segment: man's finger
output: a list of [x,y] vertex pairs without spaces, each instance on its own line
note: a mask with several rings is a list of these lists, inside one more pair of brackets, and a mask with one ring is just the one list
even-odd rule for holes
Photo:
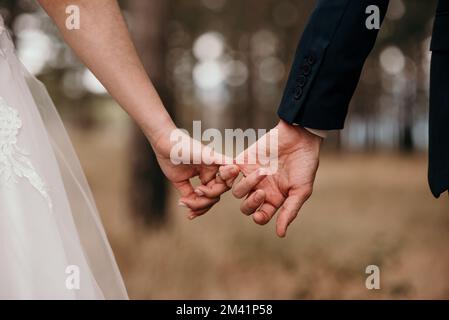
[[250,215],[252,214],[262,205],[265,200],[265,192],[262,190],[258,190],[254,192],[251,195],[241,203],[241,207],[240,208],[241,212],[245,214],[246,215]]
[[[196,187],[194,191],[199,196],[204,196],[210,198],[215,198],[228,191],[232,186],[232,182],[238,177],[239,173],[239,168],[234,165],[226,166],[226,168],[221,170],[224,173],[216,172],[216,178],[211,180]],[[222,178],[223,177],[228,179],[227,181]]]
[[268,223],[275,214],[278,208],[269,203],[265,203],[253,214],[253,218],[254,222],[260,225],[264,225]]
[[301,207],[308,198],[300,195],[290,195],[285,201],[281,209],[277,218],[276,227],[276,232],[279,237],[285,237],[288,227],[297,216]]
[[[228,165],[224,166],[220,166],[219,171],[217,178],[221,179],[223,181],[227,181],[233,179],[234,179],[238,176],[240,171],[237,165]],[[216,181],[219,182],[221,181]]]
[[265,170],[266,169],[260,168],[259,169],[255,171],[246,177],[243,178],[238,182],[234,185],[233,191],[233,195],[237,198],[241,198],[248,194],[249,192],[255,188],[257,184],[261,182],[266,176],[267,174]]

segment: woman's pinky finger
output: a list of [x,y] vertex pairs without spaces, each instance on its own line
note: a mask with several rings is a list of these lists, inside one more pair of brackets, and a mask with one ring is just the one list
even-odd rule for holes
[[210,183],[206,186],[202,185],[198,186],[195,190],[195,193],[199,196],[203,196],[209,198],[216,198],[220,196],[224,193],[231,189],[226,185],[227,184],[212,182],[214,183]]
[[220,200],[220,198],[218,197],[214,198],[200,197],[196,196],[194,197],[184,197],[179,200],[181,206],[183,206],[187,207],[193,211],[197,211],[205,209],[208,209]]
[[187,218],[190,220],[192,220],[198,217],[203,215],[208,211],[209,211],[212,206],[211,206],[208,208],[204,209],[195,211],[189,210],[189,212],[187,214]]

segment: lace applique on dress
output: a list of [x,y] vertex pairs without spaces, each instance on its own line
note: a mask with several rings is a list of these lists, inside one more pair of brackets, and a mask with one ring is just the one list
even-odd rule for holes
[[2,97],[0,97],[0,184],[6,185],[17,182],[17,178],[26,178],[32,186],[44,197],[50,209],[52,208],[52,202],[43,180],[36,171],[29,158],[27,153],[20,148],[17,144],[17,137],[22,126],[22,122],[18,111],[8,106]]

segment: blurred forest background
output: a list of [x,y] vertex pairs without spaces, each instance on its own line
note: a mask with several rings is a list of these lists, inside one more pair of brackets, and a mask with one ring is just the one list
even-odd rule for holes
[[[93,190],[112,245],[132,298],[449,298],[449,222],[447,195],[438,201],[431,197],[426,181],[427,119],[430,52],[429,44],[436,1],[408,0],[392,0],[375,48],[366,63],[344,130],[332,133],[326,140],[314,194],[284,240],[275,239],[273,223],[261,229],[238,212],[239,202],[228,195],[205,217],[189,223],[177,205],[176,196],[164,179],[144,137],[129,118],[110,97],[100,83],[78,60],[62,41],[51,21],[33,0],[0,0],[0,13],[11,30],[19,57],[29,70],[45,83],[59,110],[77,150]],[[193,120],[202,120],[202,128],[271,128],[278,121],[276,112],[298,41],[314,5],[313,0],[122,0],[120,4],[144,64],[178,126],[191,130]],[[365,288],[365,267],[376,263],[381,269],[381,290],[370,291]]]

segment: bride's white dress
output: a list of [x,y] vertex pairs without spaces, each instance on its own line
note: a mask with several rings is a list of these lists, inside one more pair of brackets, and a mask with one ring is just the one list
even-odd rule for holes
[[91,193],[73,148],[56,110],[44,86],[27,71],[16,56],[11,39],[0,16],[0,299],[127,299],[127,293],[103,228]]

